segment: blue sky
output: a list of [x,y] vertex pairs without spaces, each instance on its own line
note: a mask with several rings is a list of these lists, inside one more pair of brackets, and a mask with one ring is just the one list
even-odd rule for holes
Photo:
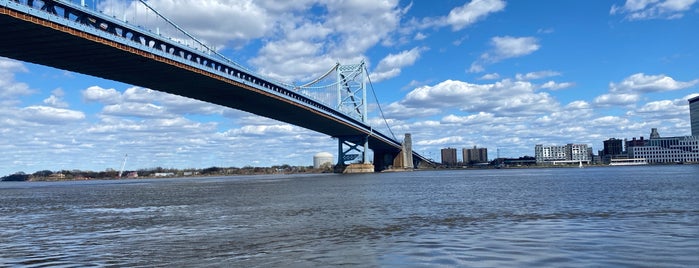
[[[322,74],[336,62],[351,63],[366,60],[378,99],[394,134],[412,133],[415,150],[439,161],[439,149],[446,147],[462,148],[475,146],[488,148],[490,157],[516,157],[533,154],[535,144],[558,145],[581,142],[601,151],[603,139],[648,136],[651,128],[657,128],[662,136],[690,135],[687,99],[699,94],[698,47],[699,7],[694,0],[562,1],[547,0],[529,1],[476,0],[472,1],[318,1],[312,0],[270,1],[178,1],[150,0],[149,4],[221,53],[266,76],[288,82],[302,83]],[[127,169],[154,168],[203,168],[213,166],[311,165],[313,154],[323,151],[336,153],[336,141],[324,135],[251,114],[130,85],[0,57],[0,175],[23,171],[76,169],[100,171],[109,168],[118,169],[125,154],[129,154]],[[132,1],[95,1],[99,10],[179,38],[141,5]],[[371,104],[370,123],[387,133],[375,103]]]

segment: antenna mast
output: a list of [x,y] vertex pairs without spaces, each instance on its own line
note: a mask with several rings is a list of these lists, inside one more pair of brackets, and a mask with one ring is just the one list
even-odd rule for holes
[[122,174],[124,170],[126,162],[128,155],[129,154],[125,154],[124,160],[121,167],[118,177],[121,178],[122,176]]

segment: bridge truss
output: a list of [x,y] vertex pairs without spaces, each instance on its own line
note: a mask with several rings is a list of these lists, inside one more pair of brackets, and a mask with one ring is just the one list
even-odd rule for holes
[[[366,124],[367,124],[367,93],[366,82],[368,78],[367,70],[364,60],[358,64],[344,65],[338,63],[331,68],[328,72],[306,84],[295,88],[304,94],[322,102],[331,107]],[[338,165],[346,165],[347,162],[359,160],[359,162],[365,164],[369,163],[368,152],[368,135],[348,135],[346,136],[337,136],[338,142]]]

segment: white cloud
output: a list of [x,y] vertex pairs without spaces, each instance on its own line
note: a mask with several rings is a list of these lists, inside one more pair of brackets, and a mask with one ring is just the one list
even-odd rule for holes
[[549,77],[558,76],[562,75],[558,72],[553,71],[549,70],[545,70],[545,71],[532,72],[524,74],[520,74],[520,73],[516,74],[515,78],[518,80],[535,80]]
[[594,103],[599,106],[624,106],[633,104],[637,102],[641,97],[637,94],[630,94],[620,93],[616,94],[604,94],[599,96],[595,98]]
[[163,107],[148,103],[149,104],[137,103],[124,103],[120,104],[107,105],[103,108],[102,113],[103,115],[114,116],[130,117],[153,118],[163,118],[174,117],[175,115],[167,113]]
[[450,114],[442,118],[441,122],[448,124],[472,125],[478,125],[487,124],[491,123],[496,120],[495,114],[483,112],[478,113],[465,116],[461,116]]
[[397,54],[390,54],[385,57],[379,62],[377,67],[370,75],[372,81],[377,82],[395,77],[399,75],[401,71],[401,68],[408,66],[412,66],[417,60],[420,56],[421,52],[425,50],[425,48],[416,47],[410,50],[404,50]]
[[121,102],[121,94],[117,90],[112,88],[110,89],[105,89],[98,86],[92,86],[82,91],[82,95],[84,100],[90,102],[99,102],[105,104],[115,104]]
[[484,71],[484,64],[492,64],[507,59],[528,55],[536,51],[540,48],[539,40],[533,37],[526,37],[496,36],[491,39],[491,50],[481,55],[478,60],[474,61],[468,71],[475,73]]
[[680,90],[692,87],[699,84],[699,79],[686,82],[678,81],[666,75],[647,75],[643,73],[637,73],[626,78],[620,83],[609,82],[609,93],[601,95],[595,98],[594,103],[599,106],[625,106],[635,104],[641,99],[641,95],[650,93]]
[[695,0],[627,0],[623,6],[612,5],[610,12],[611,15],[619,14],[630,20],[661,19],[678,19],[683,17],[685,12],[689,11],[693,5],[698,1]]
[[699,84],[699,79],[686,82],[677,81],[670,77],[662,74],[658,75],[647,75],[643,73],[637,73],[628,77],[619,83],[610,83],[610,92],[626,92],[645,93],[678,90],[688,88]]
[[480,77],[479,79],[482,80],[495,80],[500,78],[500,75],[497,73],[489,73],[491,74],[486,74]]
[[591,123],[595,126],[619,126],[628,123],[627,119],[616,116],[604,116],[591,120]]
[[408,93],[400,103],[407,107],[437,108],[446,109],[454,108],[468,112],[488,112],[500,116],[530,114],[551,111],[560,105],[547,93],[541,92],[535,94],[536,86],[530,82],[522,81],[513,81],[505,79],[491,84],[473,84],[460,81],[448,80],[433,86],[426,86],[418,88]]
[[441,110],[437,108],[425,107],[409,107],[400,103],[394,102],[384,108],[385,116],[389,118],[398,119],[407,119],[412,118],[427,117],[439,114]]
[[539,86],[542,88],[552,90],[558,90],[568,88],[574,86],[575,84],[571,82],[566,82],[558,83],[553,81],[549,81]]
[[[644,118],[662,120],[685,119],[689,119],[688,99],[691,97],[686,97],[684,98],[669,100],[660,100],[647,102],[642,106],[634,110],[627,112],[627,116],[643,116]],[[682,120],[685,121],[688,123],[688,120]]]
[[43,100],[44,104],[54,107],[59,108],[66,108],[70,105],[67,102],[63,101],[62,97],[66,94],[60,88],[53,91],[52,90],[52,95],[46,99]]
[[518,37],[505,36],[501,37],[493,37],[491,41],[494,50],[492,55],[487,55],[486,58],[491,61],[497,61],[508,58],[519,57],[533,53],[540,48],[538,39],[531,37]]
[[448,136],[450,137],[445,137],[436,139],[428,140],[426,139],[420,140],[415,143],[416,145],[425,146],[432,146],[436,145],[441,146],[447,146],[455,144],[462,144],[464,140],[462,136]]
[[[277,22],[279,26],[277,33],[266,40],[256,56],[249,61],[262,74],[284,82],[308,81],[319,76],[338,61],[344,64],[359,63],[368,49],[390,38],[390,34],[398,30],[400,19],[404,11],[398,7],[398,1],[393,0],[385,1],[358,1],[349,1],[319,2],[314,3],[316,10],[321,13],[309,18],[306,14],[290,12],[284,19]],[[346,23],[350,21],[356,23]]]
[[579,100],[578,101],[574,101],[566,105],[566,109],[588,109],[590,108],[590,104],[588,102]]
[[79,111],[65,109],[46,106],[31,106],[23,108],[19,111],[18,117],[28,122],[31,122],[43,124],[52,124],[57,125],[64,124],[85,119],[85,115],[83,112]]
[[82,91],[83,100],[90,102],[98,102],[105,105],[103,112],[104,115],[119,116],[162,117],[174,117],[178,115],[191,114],[222,114],[227,108],[197,100],[140,87],[131,87],[125,90],[123,94],[114,89],[105,89],[98,86],[92,86]]
[[506,5],[505,1],[499,0],[475,0],[456,8],[452,9],[446,19],[446,23],[452,26],[452,29],[456,31],[464,28],[482,19],[490,14],[504,10]]
[[30,89],[28,85],[24,83],[15,81],[15,73],[22,72],[27,72],[27,69],[21,62],[2,57],[0,57],[0,99],[6,99],[13,98],[24,95],[28,95],[34,93],[34,91]]
[[[253,39],[262,37],[272,32],[276,16],[268,6],[263,6],[258,2],[250,0],[188,1],[153,0],[146,2],[151,6],[169,19],[184,27],[186,31],[213,47],[221,48],[225,45],[239,46]],[[158,29],[164,35],[183,40],[190,40],[173,27],[168,25],[164,20],[160,19],[151,11],[146,9],[144,5],[137,1],[126,2],[117,0],[99,1],[99,8],[107,14],[114,15],[119,18],[124,18],[133,24],[145,26],[150,29]]]

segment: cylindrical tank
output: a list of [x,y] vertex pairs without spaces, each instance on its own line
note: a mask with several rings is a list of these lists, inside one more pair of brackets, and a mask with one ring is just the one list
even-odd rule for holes
[[325,152],[321,152],[316,154],[315,154],[313,158],[313,165],[314,169],[318,169],[322,167],[327,164],[332,165],[333,161],[333,156],[331,153]]

